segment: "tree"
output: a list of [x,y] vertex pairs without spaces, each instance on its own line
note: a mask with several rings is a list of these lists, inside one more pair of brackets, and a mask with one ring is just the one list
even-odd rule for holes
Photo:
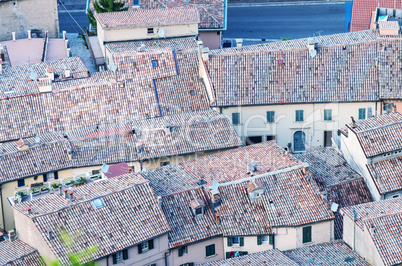
[[[98,13],[114,12],[123,11],[127,11],[129,7],[125,7],[125,3],[124,1],[116,0],[96,0],[93,2],[94,10]],[[91,24],[93,28],[96,28],[96,20],[95,18],[92,10],[88,9],[88,11],[87,15],[89,23]]]

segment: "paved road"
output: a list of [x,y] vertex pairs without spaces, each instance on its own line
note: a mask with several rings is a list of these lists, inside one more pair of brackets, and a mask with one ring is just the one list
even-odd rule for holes
[[[340,33],[344,31],[345,9],[345,4],[316,4],[294,5],[270,6],[237,7],[231,6],[228,7],[228,28],[223,37],[225,38],[278,39],[285,37],[293,39],[311,36],[315,33],[321,31],[321,35]],[[68,32],[80,32],[80,28],[71,17],[72,16],[82,28],[88,26],[87,18],[84,10],[80,11],[74,11],[70,12],[71,16],[66,12],[59,12],[60,31],[66,30]],[[60,6],[58,10],[64,10]]]
[[338,3],[334,4],[314,4],[294,5],[266,6],[238,7],[228,6],[228,21],[227,30],[224,34],[223,38],[278,39],[285,37],[293,39],[311,36],[315,33],[321,31],[321,35],[340,33],[344,32],[345,18],[345,3]]

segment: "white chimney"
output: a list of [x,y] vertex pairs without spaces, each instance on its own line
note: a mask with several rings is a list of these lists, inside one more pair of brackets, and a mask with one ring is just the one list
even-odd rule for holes
[[70,57],[70,48],[67,48],[67,57]]
[[28,39],[31,39],[31,30],[26,31],[28,32]]
[[49,67],[48,69],[47,67],[47,77],[52,81],[54,81],[55,76],[54,78],[55,69],[53,67]]
[[70,78],[71,74],[71,72],[69,68],[68,67],[64,70],[64,74],[65,78]]
[[309,173],[309,164],[307,163],[303,163],[302,166],[302,172],[305,176],[306,175]]
[[64,31],[62,32],[63,36],[64,41],[66,38],[66,31]]
[[243,39],[236,39],[236,48],[238,49],[242,49],[242,47]]
[[201,55],[202,48],[204,47],[203,44],[204,43],[200,40],[199,40],[195,43],[197,43],[198,50],[200,55]]
[[40,78],[39,81],[39,92],[43,93],[46,92],[51,92],[52,90],[52,83],[50,79],[48,78]]
[[16,236],[16,234],[14,230],[10,230],[9,232],[8,230],[8,234],[10,242],[13,242],[15,240]]
[[162,206],[162,197],[160,196],[158,196],[157,199],[159,205]]
[[12,32],[12,40],[15,41],[16,39],[15,32]]
[[207,47],[203,48],[202,48],[201,52],[202,54],[202,58],[204,62],[208,62],[209,60],[209,48]]
[[143,44],[141,44],[140,48],[140,52],[144,52],[145,50],[145,45]]

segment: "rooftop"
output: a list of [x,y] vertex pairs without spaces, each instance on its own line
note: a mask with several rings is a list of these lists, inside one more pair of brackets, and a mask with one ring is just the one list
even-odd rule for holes
[[368,170],[374,181],[379,192],[382,194],[394,191],[401,190],[402,188],[402,156],[400,156],[379,161],[367,165]]
[[368,232],[381,258],[384,265],[394,265],[402,263],[402,207],[402,197],[398,197],[359,205],[351,207],[343,208],[342,212],[352,220],[354,216],[353,212],[356,212],[356,223],[359,227]]
[[[46,197],[36,199],[15,205],[14,208],[31,219],[38,229],[45,241],[62,263],[67,263],[69,260],[67,256],[68,251],[66,246],[62,244],[60,236],[63,229],[69,234],[79,236],[72,249],[78,251],[88,248],[88,243],[97,243],[98,251],[86,258],[83,263],[95,260],[144,241],[166,233],[171,230],[148,182],[134,174],[127,174],[116,178],[103,180],[85,185],[74,190],[72,202],[57,194],[50,194]],[[78,230],[76,226],[59,227],[64,224],[79,224]],[[101,199],[102,205],[107,207],[97,206],[96,199]],[[49,239],[48,234],[50,230],[53,234],[53,239]],[[32,213],[27,213],[27,207],[31,207]],[[80,235],[80,231],[88,233]],[[128,199],[131,204],[126,204]]]
[[367,157],[372,157],[378,155],[396,151],[402,149],[402,142],[399,141],[402,139],[402,114],[395,112],[390,113],[362,120],[355,121],[355,126],[351,123],[346,125],[347,129],[355,133],[364,152]]
[[271,265],[285,265],[294,266],[299,265],[290,259],[286,256],[281,251],[277,249],[265,251],[250,254],[233,258],[215,261],[203,264],[200,264],[200,266],[223,266],[227,265],[238,266],[248,265],[252,266]]
[[172,8],[150,9],[146,10],[140,9],[131,9],[127,11],[99,13],[94,13],[97,20],[103,29],[112,29],[144,27],[158,26],[185,25],[192,23],[199,23],[199,19],[197,9],[189,7],[188,8],[182,7],[184,8]]
[[13,241],[7,240],[0,242],[0,265],[15,266],[45,266],[45,264],[40,257],[38,251],[22,241],[18,239]]
[[286,251],[282,252],[288,257],[299,265],[354,265],[359,266],[363,265],[367,266],[370,265],[347,245],[342,241],[332,241],[326,243],[308,246],[291,250]]
[[[168,8],[166,9],[181,7],[188,7],[195,8],[199,13],[199,20],[200,18],[199,27],[201,29],[221,29],[225,27],[226,23],[225,12],[227,7],[225,7],[225,0],[200,0],[196,1],[174,0],[176,1],[166,0],[155,1],[149,0],[140,1],[140,9],[151,9]],[[132,0],[126,0],[129,6],[132,6]]]

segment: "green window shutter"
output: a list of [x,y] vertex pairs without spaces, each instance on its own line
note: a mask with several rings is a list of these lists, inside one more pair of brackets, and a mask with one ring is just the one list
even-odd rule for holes
[[226,259],[230,258],[229,257],[230,252],[226,252]]
[[141,254],[142,252],[142,248],[140,243],[138,246],[138,253]]
[[274,235],[269,235],[269,243],[270,245],[274,245]]
[[153,239],[152,239],[148,241],[148,249],[150,250],[154,248],[154,243]]
[[238,125],[240,122],[240,113],[232,113],[232,122],[234,125]]
[[261,236],[257,236],[257,245],[261,245],[262,243],[262,241]]
[[117,262],[117,258],[116,254],[113,254],[113,264],[116,264]]
[[296,118],[295,120],[299,122],[302,121],[304,121],[304,111],[302,110],[296,110],[296,115],[295,119]]
[[180,248],[178,250],[178,255],[179,257],[183,256],[183,250],[184,249]]
[[324,121],[331,121],[332,119],[332,109],[324,109]]
[[58,172],[54,172],[54,179],[56,179],[57,181],[58,177]]
[[365,119],[366,117],[366,109],[364,108],[359,108],[359,120]]
[[[195,263],[192,262],[188,263],[188,266],[194,266],[194,264]],[[155,264],[155,266],[156,266],[156,265]]]
[[312,241],[311,232],[311,226],[306,226],[308,227],[303,227],[303,237],[302,242],[304,243],[308,243]]
[[244,237],[240,237],[240,246],[244,246]]
[[206,257],[211,256],[215,254],[215,244],[211,244],[213,245],[206,246]]
[[231,237],[227,237],[227,246],[232,246],[232,238]]
[[122,251],[123,255],[123,260],[127,260],[128,258],[128,250],[126,249]]
[[274,123],[275,121],[275,112],[273,111],[267,111],[267,123]]

